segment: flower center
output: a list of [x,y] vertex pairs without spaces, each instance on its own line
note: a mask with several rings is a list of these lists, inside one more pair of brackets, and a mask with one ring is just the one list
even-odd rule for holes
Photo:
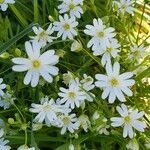
[[71,3],[69,5],[69,9],[72,10],[75,8],[75,5]]
[[135,57],[138,57],[140,53],[137,49],[134,53],[133,53]]
[[49,112],[51,108],[49,105],[45,105],[47,106],[44,106],[43,110],[46,112]]
[[70,118],[68,117],[64,117],[63,119],[63,123],[66,125],[70,123]]
[[87,77],[86,80],[86,82],[88,82],[92,81],[92,78],[91,77]]
[[70,25],[66,23],[65,23],[63,27],[65,31],[66,30],[69,30],[70,29]]
[[124,120],[126,124],[127,124],[131,123],[131,119],[130,116],[126,116],[125,118],[124,116]]
[[122,9],[126,9],[127,5],[125,4],[123,4],[122,7]]
[[107,52],[111,53],[112,49],[112,47],[108,47],[110,48],[107,48]]
[[0,0],[0,4],[3,4],[5,0]]
[[37,69],[40,68],[41,64],[42,63],[38,60],[33,60],[32,63],[33,68]]
[[46,35],[45,31],[42,31],[39,35],[40,37],[44,37]]
[[71,99],[75,99],[76,95],[77,94],[73,92],[69,92],[68,95],[69,98]]
[[113,78],[112,78],[110,82],[111,82],[111,86],[114,87],[116,87],[119,83],[117,79]]
[[101,32],[98,32],[98,36],[101,38],[105,37],[104,36],[104,32],[103,31],[99,31]]

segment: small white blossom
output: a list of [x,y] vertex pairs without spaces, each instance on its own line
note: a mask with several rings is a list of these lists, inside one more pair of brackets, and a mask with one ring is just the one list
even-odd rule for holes
[[136,139],[131,139],[133,140],[130,140],[128,144],[126,146],[127,149],[130,150],[139,150],[139,145]]
[[0,8],[2,11],[6,11],[8,7],[8,4],[14,4],[15,2],[15,0],[0,0]]
[[110,128],[110,125],[107,125],[107,120],[104,116],[101,123],[97,128],[98,129],[96,129],[99,134],[102,134],[109,135],[109,131],[106,130]]
[[150,149],[150,138],[146,138],[145,140],[145,144],[144,144],[147,149]]
[[0,129],[0,150],[10,150],[11,148],[11,147],[7,145],[5,145],[9,143],[9,141],[4,139],[3,137],[4,135],[4,130],[2,129]]
[[72,108],[73,109],[76,107],[74,106],[78,107],[80,106],[83,101],[84,101],[86,97],[85,98],[85,93],[80,90],[80,88],[76,82],[71,82],[73,83],[69,84],[69,88],[67,89],[66,89],[62,87],[60,87],[60,91],[62,91],[57,94],[61,97],[62,97],[59,102],[61,104],[65,103],[65,106],[68,107]]
[[130,13],[128,14],[133,14],[134,10],[134,7],[133,9],[132,4],[135,2],[131,0],[120,0],[119,7],[120,12],[122,12],[124,14],[126,12]]
[[141,60],[145,57],[147,53],[146,49],[148,48],[146,46],[145,48],[143,44],[139,46],[135,44],[136,45],[131,46],[130,48],[131,52],[128,57],[130,60],[134,60],[137,62],[135,63],[140,63],[141,61],[139,60]]
[[91,122],[89,120],[88,116],[83,114],[84,115],[82,115],[78,118],[77,123],[80,128],[83,128],[85,132],[87,132],[89,127],[90,127]]
[[37,27],[35,26],[32,28],[34,32],[36,35],[37,36],[33,36],[29,37],[37,41],[42,47],[46,46],[47,43],[49,43],[53,42],[54,38],[55,39],[57,38],[50,35],[54,32],[54,30],[52,24],[50,24],[48,28],[47,29],[47,30],[42,29],[41,27]]
[[95,85],[92,83],[94,83],[94,79],[90,76],[86,76],[88,75],[86,74],[83,75],[84,78],[80,81],[83,87],[86,91],[90,91],[90,90],[94,89]]
[[60,37],[62,36],[62,40],[66,40],[68,38],[72,40],[73,40],[73,37],[77,35],[77,33],[75,29],[75,28],[78,24],[78,21],[77,23],[74,17],[68,18],[70,17],[66,14],[65,13],[64,17],[60,16],[59,17],[60,22],[57,22],[57,21],[53,23],[54,25],[54,31],[58,31],[57,36]]
[[6,87],[6,84],[2,83],[3,81],[2,77],[1,79],[0,77],[0,96],[1,98],[4,94],[3,89],[7,88]]
[[74,80],[74,78],[73,74],[69,71],[67,73],[63,74],[63,82],[67,85],[70,83]]
[[121,116],[122,117],[112,117],[111,120],[113,122],[110,124],[114,127],[124,126],[123,127],[123,136],[125,139],[128,135],[131,138],[135,137],[134,136],[133,128],[134,128],[139,131],[142,132],[144,132],[144,128],[146,128],[146,124],[143,122],[139,120],[139,119],[143,117],[144,113],[143,111],[139,112],[138,112],[137,108],[136,110],[128,109],[126,105],[125,104],[121,104],[121,107],[117,106],[116,108],[118,112]]
[[71,51],[73,52],[77,52],[81,50],[82,50],[82,46],[81,42],[80,42],[76,40],[75,39],[71,46]]
[[20,148],[19,146],[17,150],[35,150],[35,148],[34,147],[30,148],[26,145],[21,145]]
[[3,107],[5,109],[11,108],[10,107],[14,102],[15,98],[13,98],[12,94],[8,92],[7,92],[2,96],[4,97],[0,98],[0,107]]
[[135,81],[133,79],[129,79],[133,76],[133,73],[129,72],[128,72],[121,74],[120,73],[120,65],[117,61],[113,66],[109,63],[106,64],[106,69],[107,75],[101,74],[96,74],[95,77],[98,81],[95,82],[95,85],[98,87],[103,89],[104,90],[102,94],[102,98],[104,99],[108,97],[108,99],[109,103],[113,103],[116,99],[117,98],[122,102],[126,101],[124,94],[126,94],[128,96],[132,96],[133,94],[131,90],[130,89],[131,86],[134,85]]
[[75,150],[75,148],[73,144],[70,144],[69,146],[69,150]]
[[37,104],[33,103],[31,105],[32,108],[30,108],[30,111],[34,113],[38,113],[39,114],[35,117],[34,121],[40,123],[42,123],[44,120],[46,124],[48,126],[55,124],[57,124],[58,116],[57,118],[57,113],[69,113],[70,111],[69,109],[64,107],[60,105],[57,105],[54,101],[53,99],[48,100],[50,99],[47,97],[41,99],[41,104]]
[[79,128],[77,121],[76,115],[74,114],[69,114],[71,115],[67,114],[62,114],[64,115],[60,115],[59,118],[59,127],[63,129],[61,129],[61,134],[67,133],[66,132],[67,130],[72,133],[75,133],[73,132]]
[[41,55],[40,52],[41,47],[39,43],[36,42],[38,41],[33,41],[32,44],[30,42],[26,42],[25,45],[26,52],[28,56],[28,58],[21,58],[23,57],[13,58],[12,60],[15,65],[11,68],[15,71],[18,72],[22,72],[27,71],[26,75],[24,79],[24,84],[27,85],[31,82],[31,86],[33,87],[37,86],[37,85],[39,81],[39,77],[42,76],[46,81],[50,83],[53,81],[53,77],[51,76],[55,76],[59,74],[58,73],[59,69],[57,67],[53,66],[58,63],[58,61],[59,57],[56,55],[54,50],[49,50],[45,52]]
[[107,49],[106,48],[108,44],[109,46],[110,39],[112,39],[116,34],[114,33],[115,29],[111,27],[108,27],[108,28],[105,26],[100,18],[96,19],[93,20],[93,25],[86,25],[87,30],[86,28],[84,31],[84,33],[91,36],[93,38],[88,42],[87,47],[89,47],[87,48],[92,47],[92,49],[93,51],[98,48],[99,48],[99,50]]
[[119,2],[117,1],[113,1],[113,6],[117,5],[115,6],[117,6],[120,13],[124,14],[126,12],[130,14],[133,14],[135,9],[134,8],[132,5],[133,5],[134,1],[130,0],[120,0]]
[[81,6],[83,5],[83,0],[63,0],[63,3],[58,6],[59,10],[60,9],[59,13],[61,14],[64,13],[69,12],[70,16],[73,17],[81,18],[81,14],[83,14],[83,10]]
[[102,55],[101,62],[103,66],[106,65],[106,64],[111,62],[111,57],[116,58],[118,56],[118,52],[120,52],[119,47],[120,49],[120,45],[116,39],[111,39],[107,46],[105,47],[107,48],[102,50],[98,48],[95,50],[94,49],[93,55],[99,56],[97,55]]

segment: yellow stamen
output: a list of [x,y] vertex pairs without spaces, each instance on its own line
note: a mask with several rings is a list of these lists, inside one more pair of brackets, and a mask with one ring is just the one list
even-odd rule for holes
[[114,87],[116,87],[119,83],[117,79],[113,78],[112,78],[110,82],[111,82],[111,86]]
[[100,38],[104,37],[104,32],[100,31],[102,32],[98,32],[98,35]]
[[70,118],[68,117],[64,117],[63,119],[63,123],[66,125],[70,123]]
[[75,99],[76,95],[77,94],[73,92],[69,92],[68,95],[69,98],[71,99]]
[[70,2],[69,9],[72,10],[75,8],[75,5],[71,3]]
[[64,24],[63,28],[64,26],[64,30],[69,30],[70,29],[70,25],[66,23],[67,24]]
[[33,60],[32,63],[33,68],[37,69],[40,68],[41,64],[42,63],[38,60]]
[[131,119],[130,116],[126,116],[125,118],[124,116],[124,120],[126,124],[127,124],[131,123]]

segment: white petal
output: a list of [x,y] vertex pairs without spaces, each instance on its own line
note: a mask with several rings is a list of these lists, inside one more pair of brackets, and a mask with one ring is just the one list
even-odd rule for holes
[[122,102],[125,102],[126,100],[121,90],[117,88],[114,88],[115,95],[116,95],[118,99]]
[[113,72],[115,76],[118,76],[120,72],[120,64],[117,62],[115,62],[113,66]]
[[32,75],[32,71],[30,69],[26,74],[24,80],[24,84],[27,85],[31,82]]
[[102,94],[102,99],[103,99],[107,98],[110,92],[110,88],[105,88]]
[[27,54],[29,58],[33,58],[34,55],[31,43],[27,41],[26,43],[25,41],[25,47]]
[[109,98],[108,99],[109,103],[112,103],[110,104],[114,103],[114,102],[116,98],[115,94],[113,90],[110,90]]
[[39,81],[39,72],[32,72],[31,86],[34,87],[36,87]]
[[19,72],[23,72],[28,70],[29,69],[28,66],[24,65],[14,65],[12,68],[13,71]]
[[12,62],[16,64],[26,65],[30,63],[31,61],[29,59],[23,58],[14,58],[13,57]]
[[144,132],[144,128],[146,128],[146,124],[138,120],[134,120],[132,124],[133,127],[137,130],[141,132]]

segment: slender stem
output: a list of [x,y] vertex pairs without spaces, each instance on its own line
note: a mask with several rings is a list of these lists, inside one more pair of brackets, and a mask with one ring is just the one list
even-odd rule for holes
[[17,110],[21,116],[24,122],[26,122],[26,120],[23,115],[19,108],[18,109],[17,105],[13,104],[13,105]]
[[144,3],[142,14],[140,23],[137,37],[136,42],[138,45],[138,41],[140,32],[142,25],[142,23],[145,11],[146,3]]

